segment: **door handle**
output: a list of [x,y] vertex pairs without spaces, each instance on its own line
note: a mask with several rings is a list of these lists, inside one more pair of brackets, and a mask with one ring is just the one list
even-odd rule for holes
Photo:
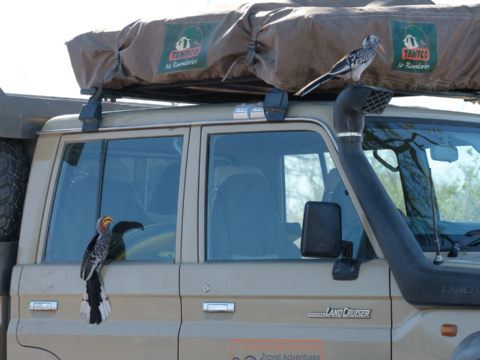
[[58,309],[58,305],[57,301],[30,301],[29,308],[30,310],[35,311],[57,311]]
[[210,303],[203,303],[203,312],[214,313],[234,313],[235,311],[235,303],[227,303],[214,302]]

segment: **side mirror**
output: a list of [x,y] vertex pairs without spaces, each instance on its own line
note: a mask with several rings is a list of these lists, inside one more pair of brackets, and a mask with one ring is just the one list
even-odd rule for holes
[[355,280],[358,278],[361,261],[352,257],[353,253],[353,243],[348,241],[342,241],[341,207],[337,203],[315,202],[307,202],[305,206],[303,228],[302,227],[301,252],[304,257],[326,258],[337,258],[342,254],[342,258],[335,262],[332,272],[332,276],[334,280]]
[[341,212],[341,208],[337,203],[317,202],[306,202],[305,208],[301,242],[301,252],[304,257],[327,258],[337,258],[341,254],[342,248],[342,235]]

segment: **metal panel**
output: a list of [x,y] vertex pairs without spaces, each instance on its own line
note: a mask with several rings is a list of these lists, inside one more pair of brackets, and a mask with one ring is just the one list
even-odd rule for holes
[[[181,264],[180,287],[182,302],[182,324],[179,341],[179,360],[197,359],[199,351],[210,359],[245,358],[252,354],[247,351],[261,345],[267,347],[274,345],[280,349],[301,347],[314,348],[313,341],[320,344],[325,358],[347,358],[366,359],[390,357],[390,334],[391,318],[388,265],[383,259],[377,259],[362,265],[358,279],[354,281],[335,281],[332,277],[333,261],[272,260],[228,261],[205,261],[205,234],[206,170],[208,146],[207,142],[209,134],[222,133],[276,131],[316,131],[322,135],[343,179],[344,174],[338,163],[334,141],[320,125],[298,121],[281,124],[259,124],[214,126],[202,128],[201,158],[200,162],[198,218],[199,263]],[[370,309],[371,318],[309,318],[307,313],[326,311],[329,307],[337,309]],[[202,311],[204,303],[235,303],[235,313],[211,313]],[[352,200],[360,218],[364,218],[352,194]],[[280,357],[289,356],[289,351],[279,351]],[[350,189],[348,181],[344,181],[346,188]],[[295,351],[292,356],[301,355]]]
[[[158,357],[161,352],[167,359],[177,359],[177,338],[181,320],[179,292],[179,264],[163,264],[158,262],[118,261],[103,267],[100,273],[113,311],[109,320],[99,325],[91,325],[81,318],[79,311],[85,285],[79,276],[80,262],[49,263],[24,266],[19,290],[20,302],[20,321],[17,332],[18,342],[22,345],[38,347],[52,352],[62,359],[108,358],[123,359],[150,359]],[[51,301],[54,298],[58,303],[58,311],[40,311],[30,310],[30,301]]]
[[[324,359],[386,359],[390,357],[390,305],[388,275],[388,265],[385,260],[376,260],[362,265],[358,281],[336,281],[331,278],[333,262],[301,261],[276,261],[269,263],[265,261],[209,262],[181,265],[182,324],[179,342],[179,360],[197,359],[199,351],[210,359],[231,359],[231,344],[232,340],[280,339],[293,341],[302,340],[322,340]],[[326,311],[328,307],[339,308],[371,309],[371,318],[357,319],[309,318],[308,313],[314,311]],[[211,313],[202,311],[203,303],[223,302],[235,302],[235,313]],[[243,351],[232,355],[241,359],[253,354]],[[205,293],[202,286],[207,282],[210,286],[209,292]],[[289,351],[283,351],[281,357],[288,355]]]
[[182,222],[183,227],[182,234],[181,263],[194,263],[198,262],[198,215],[197,211],[198,207],[198,187],[199,165],[200,153],[199,155],[201,127],[192,127],[190,133],[190,139],[188,151],[185,183],[184,210]]
[[54,166],[58,168],[60,161],[60,155],[56,155],[60,138],[58,135],[39,139],[31,168],[26,199],[24,205],[24,210],[22,218],[22,223],[19,241],[19,245],[18,264],[35,264],[38,246],[42,244],[39,236],[43,218],[45,205],[47,200],[47,193],[52,186],[51,181],[52,172],[55,171]]
[[[438,360],[442,359],[446,360],[450,359],[455,350],[462,340],[472,333],[478,331],[478,325],[480,321],[480,313],[478,310],[466,309],[448,309],[444,308],[434,309],[420,309],[411,305],[404,299],[392,274],[391,275],[392,317],[392,360]],[[453,337],[441,336],[441,328],[443,324],[453,324],[457,325],[457,335]],[[434,253],[426,254],[432,262],[435,254]]]
[[[47,144],[53,140],[57,153],[49,153],[44,164],[38,159],[34,164],[40,173],[48,173],[48,178],[41,182],[44,187],[42,191],[46,194],[45,184],[49,184],[48,197],[44,196],[40,214],[28,213],[27,217],[23,219],[25,223],[37,216],[42,216],[42,227],[39,223],[31,231],[40,242],[32,259],[32,248],[24,258],[30,265],[24,266],[19,287],[19,299],[20,317],[17,333],[18,343],[22,346],[32,346],[50,351],[61,358],[82,359],[86,356],[91,358],[112,357],[119,359],[146,358],[157,358],[160,353],[167,358],[176,359],[178,348],[177,342],[181,319],[181,311],[179,293],[179,264],[159,261],[114,261],[101,269],[101,274],[112,308],[112,313],[110,319],[98,326],[89,324],[81,319],[79,310],[86,283],[79,278],[80,262],[42,262],[49,222],[49,216],[55,192],[55,183],[65,142],[93,141],[103,139],[120,139],[183,135],[184,139],[182,152],[177,219],[176,253],[180,255],[181,233],[181,221],[183,209],[184,180],[189,136],[189,128],[175,128],[177,129],[140,130],[129,132],[96,133],[63,135],[57,148],[58,137],[54,136],[39,139]],[[58,311],[40,311],[30,310],[30,301],[41,302],[58,301]],[[25,239],[25,243],[32,243],[31,239]],[[16,327],[11,329],[15,335]],[[53,157],[55,164],[53,172]]]

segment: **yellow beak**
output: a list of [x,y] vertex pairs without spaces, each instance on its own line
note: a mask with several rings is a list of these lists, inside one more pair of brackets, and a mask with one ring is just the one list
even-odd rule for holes
[[106,215],[103,220],[103,226],[105,226],[109,224],[110,223],[114,223],[114,221],[112,217],[108,215]]
[[386,57],[385,51],[382,45],[380,43],[377,48],[377,50],[379,50],[386,59]]

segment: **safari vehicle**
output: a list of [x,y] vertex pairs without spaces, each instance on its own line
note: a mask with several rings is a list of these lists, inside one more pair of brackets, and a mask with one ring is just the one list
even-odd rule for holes
[[[38,133],[48,120],[58,115],[75,112],[85,104],[85,100],[42,96],[7,94],[0,89],[0,199],[0,359],[6,359],[6,333],[11,311],[9,293],[12,267],[16,264],[21,222],[30,169],[33,165],[33,158],[37,145]],[[164,105],[156,105],[128,103],[106,103],[103,108],[107,111],[113,111],[164,107]]]
[[[6,359],[83,359],[87,358],[142,359],[320,360],[327,359],[478,359],[480,352],[480,297],[479,214],[480,115],[387,105],[393,96],[425,95],[455,97],[477,102],[479,86],[469,63],[459,61],[477,50],[465,45],[459,50],[456,67],[447,66],[444,48],[433,46],[432,31],[438,31],[439,45],[450,41],[441,24],[462,34],[479,15],[479,7],[329,8],[303,6],[297,2],[271,2],[190,18],[135,23],[118,32],[84,34],[68,44],[81,93],[93,96],[78,114],[57,116],[46,122],[38,133],[23,211],[18,251],[11,275],[4,268],[1,278],[10,281],[10,292],[2,294],[2,337],[6,343]],[[303,43],[269,41],[292,34],[280,25],[298,20],[300,33],[306,19],[312,33],[335,17],[351,29],[361,23],[380,29],[391,25],[392,35],[408,21],[425,33],[431,69],[400,60],[391,71],[376,60],[362,79],[375,86],[350,86],[336,79],[301,99],[291,96],[296,85],[325,71],[326,64],[307,65],[292,77],[293,62],[288,75],[280,58],[272,59],[272,52],[286,54],[284,44],[311,50],[310,56],[324,48],[305,48]],[[78,313],[85,285],[79,274],[83,252],[94,234],[96,219],[109,214],[114,220],[109,261],[100,272],[112,309],[111,318],[97,326],[85,322]],[[196,105],[131,111],[102,112],[102,100],[121,97],[181,101]],[[388,61],[395,61],[395,39],[383,39]],[[136,51],[144,59],[157,58],[153,72],[137,66],[153,64],[131,59]],[[243,33],[261,23],[263,27],[257,35],[260,48]],[[149,56],[138,49],[156,50],[145,43],[163,44],[163,53]],[[228,45],[237,48],[220,62],[216,51]],[[246,62],[232,66],[230,61],[246,50]],[[138,222],[143,226],[128,230],[119,224]],[[431,24],[419,24],[428,13]],[[225,41],[236,35],[241,42]],[[99,52],[87,44],[103,47]],[[229,33],[220,33],[230,23]],[[414,81],[418,89],[407,89]],[[432,78],[438,88],[430,89]]]
[[[252,118],[244,105],[209,105],[104,113],[98,131],[84,133],[77,115],[59,116],[47,122],[39,132],[24,209],[18,256],[11,278],[9,311],[2,321],[10,317],[7,334],[7,359],[74,359],[110,356],[120,359],[164,357],[174,359],[212,358],[301,359],[369,358],[374,359],[474,359],[465,355],[466,350],[478,355],[478,284],[474,279],[480,262],[476,244],[462,248],[457,257],[447,257],[453,243],[480,227],[477,209],[480,117],[468,114],[389,106],[381,116],[367,116],[362,152],[359,142],[342,142],[333,118],[334,102],[290,103],[283,122],[272,122],[263,117]],[[83,251],[93,234],[96,218],[109,213],[115,221],[138,221],[144,228],[117,235],[113,227],[112,262],[100,270],[113,308],[110,320],[95,327],[80,319],[79,306],[85,284],[78,275]],[[432,167],[437,223],[444,264],[433,266],[433,231],[427,170]],[[302,229],[312,245],[307,251],[330,253],[329,259],[317,259],[300,254]],[[304,217],[305,203],[320,206],[317,220]],[[353,253],[338,259],[341,240],[353,243]],[[446,324],[457,333],[444,333]]]

